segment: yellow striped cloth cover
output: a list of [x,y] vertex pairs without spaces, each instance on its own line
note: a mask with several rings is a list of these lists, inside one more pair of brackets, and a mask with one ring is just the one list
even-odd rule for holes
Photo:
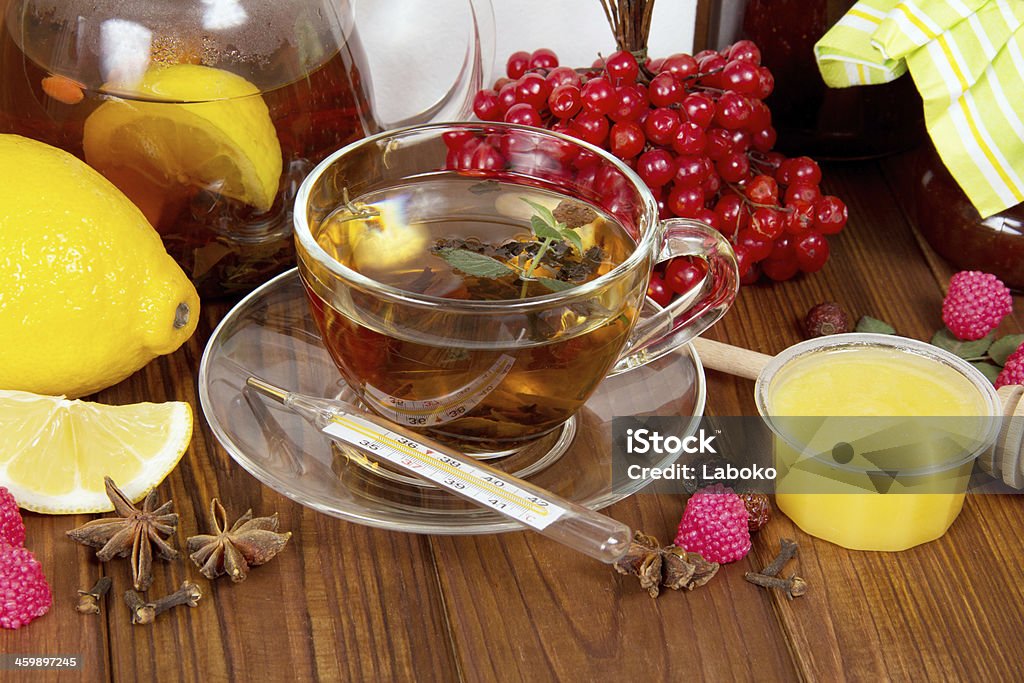
[[1024,202],[1024,0],[921,0],[902,2],[891,0],[861,0],[815,45],[815,53],[824,81],[833,88],[888,82],[909,70],[924,101],[924,113],[929,134],[945,164],[983,217]]

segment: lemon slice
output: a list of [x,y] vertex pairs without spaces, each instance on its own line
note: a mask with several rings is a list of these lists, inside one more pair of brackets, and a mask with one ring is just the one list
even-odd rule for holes
[[150,68],[132,94],[140,99],[112,99],[100,105],[85,121],[83,143],[86,161],[109,177],[124,177],[126,171],[140,173],[153,183],[165,187],[185,185],[200,187],[247,204],[262,212],[270,209],[275,199],[282,171],[282,155],[279,141],[267,107],[257,87],[242,77],[223,70],[197,65],[180,64]]
[[0,482],[10,490],[21,507],[33,511],[54,514],[91,513],[113,509],[104,492],[104,476],[109,475],[126,495],[135,501],[161,482],[180,460],[190,441],[193,421],[191,407],[185,402],[147,403],[113,406],[16,391],[0,391]]

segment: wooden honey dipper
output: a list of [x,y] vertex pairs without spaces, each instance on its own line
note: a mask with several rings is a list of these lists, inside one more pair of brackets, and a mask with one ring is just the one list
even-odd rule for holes
[[[980,456],[979,462],[984,472],[996,478],[1001,478],[1007,485],[1016,489],[1024,489],[1024,399],[1024,385],[1003,386],[997,391],[1002,407],[1002,417],[1015,419],[1004,419],[994,446]],[[692,343],[704,367],[735,376],[753,380],[759,377],[772,356],[708,339],[697,337]]]

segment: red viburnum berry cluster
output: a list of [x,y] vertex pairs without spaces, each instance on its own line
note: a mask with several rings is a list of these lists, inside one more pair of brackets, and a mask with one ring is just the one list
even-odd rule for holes
[[[830,252],[826,236],[840,232],[847,222],[847,208],[839,198],[820,193],[822,175],[818,164],[808,157],[787,158],[772,150],[777,138],[765,98],[773,91],[774,77],[760,62],[760,51],[752,41],[742,40],[721,51],[706,50],[692,56],[681,53],[639,64],[629,52],[619,51],[583,70],[561,66],[555,53],[547,49],[511,54],[506,65],[506,76],[475,95],[474,112],[479,119],[536,126],[560,131],[606,149],[632,167],[657,198],[662,219],[675,216],[699,219],[726,235],[735,248],[743,283],[752,283],[763,274],[773,280],[787,280],[800,272],[813,273],[824,265]],[[663,304],[702,268],[688,260],[682,265],[668,264],[655,270],[649,295]],[[464,153],[466,165],[485,168],[500,164],[500,154],[479,144],[472,153]]]

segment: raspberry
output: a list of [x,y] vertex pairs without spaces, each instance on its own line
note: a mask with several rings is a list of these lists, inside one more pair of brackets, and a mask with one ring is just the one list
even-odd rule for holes
[[25,529],[18,505],[13,496],[5,487],[0,486],[0,544],[4,543],[16,547],[24,545],[25,535]]
[[13,547],[0,544],[0,624],[3,628],[16,629],[26,625],[34,619],[45,614],[52,604],[51,592],[40,565],[32,552],[22,547]]
[[995,382],[995,388],[999,388],[1007,385],[1024,385],[1024,352],[1022,352],[1024,345],[1017,349],[1007,360],[1003,368],[1000,372]]
[[1010,291],[996,276],[978,271],[962,271],[955,274],[950,280],[948,293],[943,303],[942,314],[943,321],[955,337],[964,340],[976,340],[984,337],[999,325],[1003,318],[1011,312],[1013,303]]
[[726,563],[736,561],[746,556],[751,547],[747,510],[741,497],[728,488],[716,484],[699,491],[690,497],[681,520],[674,543],[690,552],[697,552],[710,562]]

